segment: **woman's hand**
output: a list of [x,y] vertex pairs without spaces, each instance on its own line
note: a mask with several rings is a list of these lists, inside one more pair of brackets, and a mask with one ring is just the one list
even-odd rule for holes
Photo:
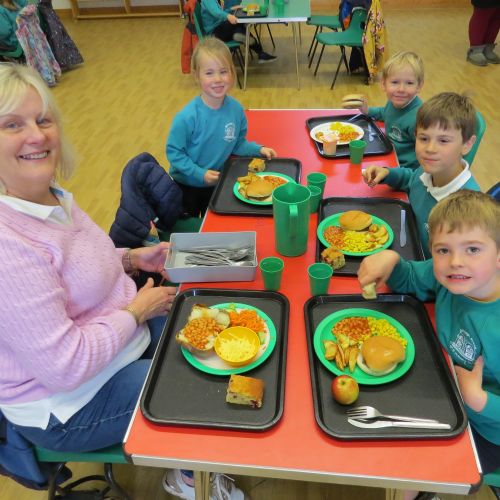
[[167,242],[162,242],[154,246],[137,248],[130,250],[130,261],[134,269],[150,272],[155,272],[161,274],[165,277],[168,278],[164,271],[164,266],[168,250],[171,244]]
[[483,410],[487,401],[487,393],[482,388],[484,362],[483,357],[479,355],[471,372],[459,366],[455,365],[455,369],[459,386],[464,402],[475,411],[479,412]]
[[205,184],[209,185],[215,185],[218,181],[220,176],[220,172],[215,170],[211,170],[209,169],[205,172],[204,176],[204,180]]
[[264,156],[268,159],[270,159],[277,156],[277,154],[275,150],[271,148],[265,147],[263,146],[260,150],[261,155]]
[[238,24],[238,20],[236,16],[232,14],[228,14],[227,17],[227,19],[229,23],[234,25]]
[[389,171],[386,167],[375,166],[371,165],[373,166],[369,166],[362,170],[362,176],[365,182],[368,186],[373,187],[378,184],[389,175]]
[[157,316],[166,314],[170,310],[177,293],[177,287],[166,287],[162,286],[154,287],[154,282],[152,278],[148,278],[146,284],[140,289],[139,289],[135,298],[129,305],[137,315],[138,322],[142,324],[147,320]]
[[362,261],[357,273],[359,282],[361,287],[362,288],[371,283],[375,282],[377,287],[384,284],[390,276],[395,266],[399,263],[400,257],[395,251],[389,250],[385,250],[366,257]]

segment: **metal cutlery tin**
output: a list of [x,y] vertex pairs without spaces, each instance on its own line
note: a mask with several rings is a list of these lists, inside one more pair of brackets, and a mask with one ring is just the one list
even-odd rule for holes
[[[252,231],[245,232],[221,232],[199,233],[172,233],[170,240],[171,246],[164,266],[170,281],[179,283],[190,282],[215,282],[238,281],[250,281],[254,280],[258,262],[256,252],[256,232]],[[243,261],[225,265],[199,265],[193,266],[187,265],[185,261],[191,249],[200,248],[198,247],[233,249],[244,247],[250,247],[248,257]]]

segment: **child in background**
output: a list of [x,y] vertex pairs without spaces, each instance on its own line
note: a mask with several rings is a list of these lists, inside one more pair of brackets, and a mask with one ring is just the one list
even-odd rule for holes
[[257,156],[262,155],[270,159],[276,156],[275,150],[246,140],[247,122],[242,106],[233,98],[227,95],[234,83],[235,70],[230,51],[223,42],[213,37],[206,37],[198,43],[192,57],[192,71],[201,88],[201,94],[188,103],[174,118],[166,146],[167,157],[170,163],[170,174],[182,189],[184,211],[188,216],[197,217],[205,213],[211,196],[225,162],[233,154],[243,156]]
[[[234,40],[243,43],[246,41],[246,24],[238,24],[238,19],[232,12],[242,7],[240,0],[227,0],[219,2],[219,0],[202,0],[201,4],[202,22],[206,33],[212,35],[225,42]],[[258,57],[258,63],[262,64],[275,61],[277,56],[266,53],[259,42],[250,34],[251,41],[250,44],[250,49],[254,51]]]
[[418,164],[415,155],[415,132],[416,114],[423,101],[417,96],[423,86],[424,78],[424,69],[422,60],[418,55],[412,52],[399,52],[390,58],[385,64],[382,71],[382,86],[388,98],[386,105],[382,107],[368,107],[367,99],[363,96],[363,104],[360,108],[361,112],[366,114],[376,120],[384,121],[386,134],[394,145],[398,158],[400,167],[418,168]]
[[422,245],[426,258],[430,257],[427,222],[430,211],[437,202],[460,189],[481,190],[469,171],[469,165],[462,157],[470,151],[475,141],[476,112],[469,98],[450,92],[437,94],[419,108],[416,119],[416,141],[415,150],[417,159],[420,165],[416,170],[405,168],[388,168],[377,166],[369,166],[362,173],[365,182],[372,187],[381,182],[408,193],[409,200],[415,214]]
[[420,301],[434,300],[437,332],[441,343],[451,357],[455,366],[459,386],[476,442],[483,473],[492,472],[500,467],[500,365],[498,361],[500,350],[500,245],[500,204],[487,194],[462,189],[436,204],[429,217],[430,244],[433,259],[421,262],[404,261],[395,251],[387,250],[368,257],[362,261],[358,274],[361,287],[373,282],[380,284],[386,281],[395,293],[413,293]]
[[17,27],[16,20],[19,13],[27,4],[27,0],[16,0],[15,2],[12,0],[0,0],[0,48],[3,50],[14,50],[18,44],[18,40],[16,34]]

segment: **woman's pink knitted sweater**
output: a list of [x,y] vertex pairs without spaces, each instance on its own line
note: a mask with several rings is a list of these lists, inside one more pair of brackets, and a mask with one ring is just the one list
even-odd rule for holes
[[131,314],[120,309],[130,303],[136,293],[135,283],[124,273],[121,261],[123,250],[117,250],[108,236],[74,203],[72,210],[73,224],[61,225],[29,216],[0,202],[0,403],[11,404],[38,400],[56,393],[71,391],[100,372],[139,331]]

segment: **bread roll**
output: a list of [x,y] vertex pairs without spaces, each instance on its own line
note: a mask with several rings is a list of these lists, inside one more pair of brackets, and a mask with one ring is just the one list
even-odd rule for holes
[[375,373],[386,373],[395,368],[397,364],[401,362],[405,359],[406,355],[405,349],[400,342],[391,337],[383,336],[373,336],[364,341],[361,348],[361,354],[366,365]]
[[267,198],[272,195],[274,189],[274,185],[266,180],[260,177],[256,177],[247,185],[246,190],[246,194],[247,198],[253,199],[260,200]]
[[362,288],[362,297],[368,300],[372,300],[377,298],[376,285],[375,281],[366,285]]
[[344,96],[342,100],[342,107],[345,109],[360,109],[365,103],[365,97],[361,94],[347,94],[349,95]]
[[372,223],[372,219],[371,215],[361,211],[356,210],[352,210],[343,213],[340,217],[339,220],[340,225],[343,229],[348,230],[360,231],[368,227]]

